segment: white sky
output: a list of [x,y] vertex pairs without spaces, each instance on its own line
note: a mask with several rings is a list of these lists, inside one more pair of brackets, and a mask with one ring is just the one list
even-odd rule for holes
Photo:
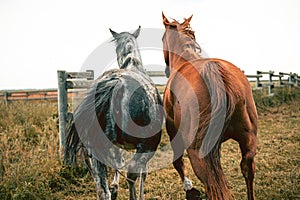
[[[248,74],[255,74],[256,70],[270,70],[300,73],[300,59],[299,55],[300,41],[300,1],[296,0],[181,0],[156,0],[148,1],[134,0],[120,1],[112,0],[106,1],[92,0],[82,1],[68,0],[64,1],[60,0],[43,1],[39,0],[0,0],[0,89],[51,88],[57,87],[57,70],[79,71],[87,58],[99,45],[108,40],[111,36],[108,27],[118,32],[133,30],[140,25],[144,28],[158,28],[163,29],[161,13],[163,10],[166,16],[180,20],[193,14],[191,25],[196,32],[196,37],[198,42],[210,57],[216,57],[228,60],[244,70]],[[162,56],[152,63],[164,66]],[[147,61],[149,65],[153,61]]]

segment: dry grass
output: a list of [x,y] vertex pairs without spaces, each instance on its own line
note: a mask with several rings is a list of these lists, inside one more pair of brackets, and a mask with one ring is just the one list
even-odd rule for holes
[[0,105],[0,130],[1,138],[0,142],[1,156],[1,170],[0,199],[45,199],[53,195],[47,186],[49,177],[53,174],[60,168],[58,160],[57,149],[57,116],[54,111],[56,107],[56,104],[32,103],[16,102],[6,106],[2,102]]
[[[57,104],[48,102],[40,103],[15,102],[7,105],[0,103],[0,199],[96,199],[94,188],[94,183],[91,177],[83,167],[75,169],[62,165],[59,161],[58,152],[58,129]],[[267,108],[260,94],[255,94],[259,112],[259,144],[256,158],[257,170],[255,181],[255,190],[257,199],[296,199],[300,197],[300,97],[288,91],[286,95],[292,99],[283,102],[279,107],[274,107],[275,98],[287,99],[285,93],[270,100],[270,104]],[[149,173],[146,183],[145,194],[146,199],[184,199],[185,195],[182,189],[179,177],[173,167],[170,165],[161,170]],[[246,199],[246,187],[239,166],[241,157],[237,143],[233,141],[229,141],[223,144],[222,153],[222,161],[224,170],[231,184],[236,199]],[[127,185],[123,177],[121,177],[119,195],[119,199],[128,199]],[[203,186],[193,174],[187,158],[185,158],[190,177],[193,181],[194,186],[204,192]],[[162,144],[168,143],[168,137],[164,131]]]

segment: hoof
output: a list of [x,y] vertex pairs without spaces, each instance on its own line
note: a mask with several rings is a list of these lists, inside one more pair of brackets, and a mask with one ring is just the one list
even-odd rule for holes
[[117,199],[118,191],[118,185],[114,185],[116,184],[110,186],[111,198],[112,200],[116,200]]
[[200,191],[194,188],[190,189],[192,190],[187,190],[186,193],[186,199],[189,200],[202,200],[202,198],[200,196]]

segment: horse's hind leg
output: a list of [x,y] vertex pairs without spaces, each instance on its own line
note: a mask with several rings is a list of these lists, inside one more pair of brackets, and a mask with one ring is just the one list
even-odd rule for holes
[[119,177],[120,175],[118,171],[119,170],[115,170],[114,174],[114,178],[111,184],[110,183],[111,198],[113,200],[117,199],[119,184]]
[[255,164],[254,157],[256,153],[256,146],[257,148],[256,140],[256,136],[255,134],[251,132],[247,132],[244,136],[246,137],[239,141],[238,140],[242,155],[242,159],[240,164],[241,170],[246,182],[247,188],[247,192],[248,200],[254,200],[254,194],[253,183],[255,171]]
[[173,151],[174,155],[173,164],[174,167],[180,176],[180,177],[182,181],[184,190],[187,191],[192,189],[192,183],[186,176],[185,166],[183,161],[184,147],[181,137],[178,135],[176,135],[176,133],[179,134],[174,127],[173,121],[167,121],[166,124],[166,128],[170,138],[171,144]]
[[173,163],[174,168],[176,169],[180,176],[182,181],[184,190],[187,191],[192,189],[192,183],[186,176],[185,167],[182,156],[180,156],[180,157],[176,159]]
[[[139,194],[140,198],[138,199],[143,200],[144,198],[144,188],[143,188],[146,177],[145,169],[146,167],[146,163],[144,164],[140,161],[136,159],[132,159],[129,164],[128,167],[127,177],[127,181],[129,188],[130,196],[130,200],[136,200],[136,189],[135,187],[136,179],[139,177],[141,178],[140,188]],[[142,177],[141,177],[140,176],[140,171],[143,170],[142,173]]]
[[[230,189],[229,191],[227,184],[227,180],[223,172],[221,167],[220,156],[218,155],[219,147],[217,146],[203,158],[200,153],[200,149],[196,149],[192,148],[187,149],[188,155],[194,172],[200,181],[204,184],[207,197],[211,200],[229,200],[231,197]],[[200,196],[197,198],[200,199]]]
[[94,179],[96,183],[97,197],[98,200],[111,200],[111,195],[107,182],[107,173],[106,166],[95,158],[91,158],[91,164],[92,172]]
[[[129,189],[130,195],[130,200],[136,200],[136,191],[135,186],[136,180],[139,176],[141,179],[140,180],[139,197],[139,200],[144,200],[144,184],[146,177],[146,173],[141,173],[143,174],[137,173],[128,172],[127,175],[127,181]],[[142,177],[140,177],[141,174]]]
[[110,183],[111,198],[112,200],[117,199],[119,184],[119,179],[120,175],[118,171],[118,169],[120,169],[124,167],[125,163],[123,158],[123,154],[120,148],[114,148],[111,155],[114,159],[115,165],[114,167],[116,168],[114,172],[114,178],[111,184]]
[[143,200],[144,198],[144,184],[146,177],[147,170],[146,167],[148,161],[153,157],[154,153],[155,152],[150,152],[146,153],[146,152],[141,153],[141,151],[136,151],[139,152],[135,154],[135,155],[128,165],[127,179],[128,187],[129,185],[130,196],[130,200],[136,200],[136,194],[135,183],[137,178],[140,177],[139,199],[139,200]]
[[127,172],[127,182],[129,189],[130,196],[130,200],[135,200],[136,198],[136,194],[135,183],[138,176],[137,173]]

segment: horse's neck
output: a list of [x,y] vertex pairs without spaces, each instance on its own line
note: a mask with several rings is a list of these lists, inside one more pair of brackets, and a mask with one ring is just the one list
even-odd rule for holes
[[141,61],[142,60],[140,60],[136,58],[132,58],[130,63],[128,67],[128,69],[135,69],[140,71],[144,73],[146,73],[146,70],[145,70]]
[[141,58],[139,53],[137,54],[129,54],[122,60],[124,61],[120,66],[120,68],[125,69],[132,70],[136,70],[140,71],[144,73],[146,73],[146,71],[143,66]]
[[200,57],[193,49],[189,47],[185,47],[181,52],[173,53],[172,53],[171,57],[171,61],[170,65],[175,69],[181,66],[188,61],[190,61],[195,60],[200,58]]
[[136,47],[133,51],[132,56],[134,59],[135,60],[141,64],[142,66],[142,62],[141,55],[138,49]]
[[181,56],[182,57],[188,61],[195,60],[195,59],[199,59],[200,57],[200,55],[195,52],[195,50],[189,47],[190,48],[185,48]]

